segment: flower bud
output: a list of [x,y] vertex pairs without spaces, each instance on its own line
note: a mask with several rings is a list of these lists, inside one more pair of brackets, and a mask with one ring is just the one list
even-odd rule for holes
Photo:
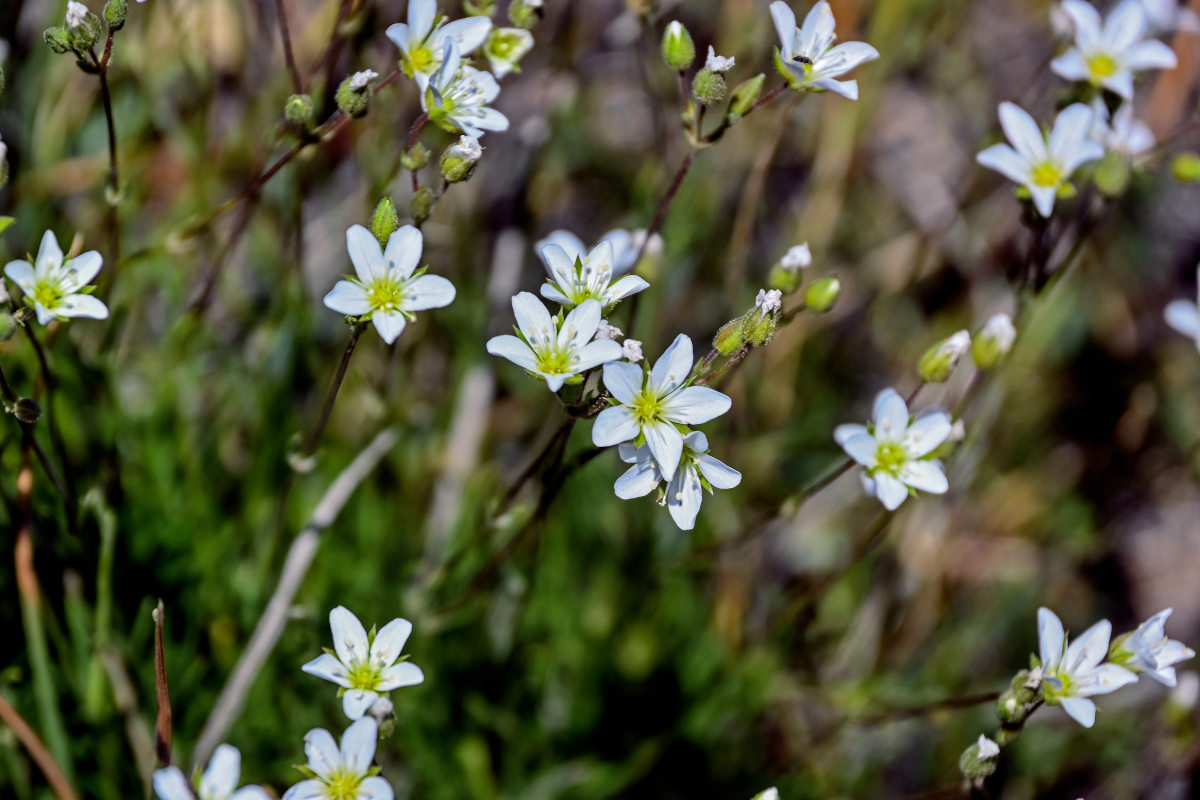
[[696,51],[692,37],[685,27],[679,21],[672,21],[665,30],[661,46],[663,59],[669,68],[681,72],[689,68],[695,60]]
[[761,73],[756,76],[741,83],[734,89],[727,114],[727,118],[730,123],[735,122],[750,111],[759,98],[765,81],[765,75]]
[[713,340],[713,348],[722,355],[729,356],[743,348],[746,344],[743,332],[743,325],[744,321],[742,317],[738,317],[724,324],[718,331]]
[[495,0],[464,0],[463,7],[465,13],[469,16],[475,16],[490,17],[494,15],[496,11],[496,5]]
[[624,335],[621,329],[613,325],[607,320],[602,319],[595,335],[595,339],[603,339],[616,340]]
[[31,398],[20,398],[12,408],[12,412],[17,419],[23,423],[30,424],[36,423],[42,416],[42,409],[39,403]]
[[1006,314],[1000,313],[990,318],[972,342],[971,350],[974,361],[980,369],[990,369],[1004,356],[1010,351],[1016,336],[1016,331],[1010,317]]
[[430,152],[426,146],[419,141],[414,144],[412,148],[405,150],[401,153],[401,164],[403,168],[411,172],[421,169],[428,163],[430,156]]
[[929,383],[941,383],[946,381],[952,373],[961,358],[971,348],[971,340],[970,335],[967,331],[963,330],[957,332],[950,337],[932,346],[922,357],[919,363],[918,370],[922,379]]
[[360,117],[366,114],[369,108],[370,96],[369,86],[362,79],[362,73],[358,73],[343,80],[336,91],[335,98],[337,105],[342,112],[352,117]]
[[435,200],[434,192],[428,187],[421,187],[413,197],[410,206],[411,213],[415,221],[420,224],[427,220],[431,213]]
[[778,325],[778,316],[782,306],[782,294],[781,290],[759,290],[755,303],[755,308],[743,316],[743,335],[746,343],[752,346],[762,346],[770,342],[774,335]]
[[70,37],[65,28],[59,27],[52,27],[47,29],[43,33],[43,40],[52,51],[57,54],[63,54],[71,51],[71,42]]
[[65,20],[65,26],[72,48],[77,51],[84,52],[94,46],[99,41],[102,31],[100,19],[81,3],[69,0]]
[[1126,190],[1130,181],[1132,173],[1131,163],[1126,156],[1110,151],[1097,165],[1093,173],[1093,181],[1098,189],[1105,197],[1114,198],[1121,196]]
[[533,29],[541,20],[545,14],[543,0],[513,0],[508,7],[508,17],[512,24],[520,28]]
[[287,100],[285,106],[285,117],[289,123],[298,127],[307,128],[312,120],[314,109],[314,102],[309,94],[293,94]]
[[400,226],[400,222],[397,209],[391,197],[385,196],[378,203],[372,215],[370,228],[372,233],[379,242],[382,248],[386,248],[387,243],[391,236]]
[[802,280],[802,276],[799,271],[791,270],[785,268],[780,264],[776,264],[772,269],[769,275],[768,281],[770,288],[778,290],[786,294],[794,292],[800,287]]
[[126,0],[108,0],[104,7],[103,12],[105,22],[111,31],[117,31],[123,28],[126,20],[127,10],[127,4]]
[[986,778],[995,772],[997,767],[997,757],[1000,751],[999,745],[982,734],[978,741],[969,746],[962,754],[959,760],[959,767],[964,777],[971,781]]
[[465,181],[471,177],[482,154],[483,150],[477,138],[463,135],[458,142],[447,148],[443,153],[440,160],[440,168],[443,176],[448,183],[455,183]]
[[1178,181],[1185,183],[1195,183],[1200,182],[1200,154],[1188,152],[1177,155],[1171,165],[1172,176]]
[[727,85],[723,75],[706,68],[700,70],[693,79],[692,89],[695,96],[703,105],[711,105],[719,103],[725,99],[727,92]]
[[840,281],[835,277],[827,277],[816,282],[809,287],[804,296],[805,307],[812,311],[823,314],[833,308],[839,298],[841,290]]
[[625,339],[622,345],[622,357],[626,360],[632,363],[639,363],[644,358],[642,349],[643,345],[642,341],[631,339]]

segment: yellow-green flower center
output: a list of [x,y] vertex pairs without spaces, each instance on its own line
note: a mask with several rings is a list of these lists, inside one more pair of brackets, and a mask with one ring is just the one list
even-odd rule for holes
[[402,303],[405,297],[405,279],[388,276],[378,279],[366,286],[367,298],[373,310],[392,311],[402,310]]
[[893,475],[898,475],[901,469],[909,461],[909,456],[902,445],[895,443],[882,443],[877,446],[876,459],[876,470]]
[[373,660],[352,664],[347,673],[347,679],[351,684],[351,688],[358,690],[366,690],[373,691],[379,684],[382,678],[382,669]]
[[570,372],[572,364],[572,352],[568,349],[559,348],[555,344],[537,352],[538,371],[547,374],[561,374]]
[[638,423],[643,426],[660,418],[662,410],[662,400],[652,392],[642,392],[637,395],[631,409],[633,416]]
[[422,73],[426,74],[432,72],[435,65],[435,55],[432,49],[425,47],[418,47],[409,53],[407,59],[407,68],[412,71],[408,74],[411,77],[412,72]]
[[1116,72],[1118,67],[1117,63],[1113,57],[1107,54],[1095,54],[1087,59],[1087,66],[1092,77],[1096,81],[1112,76]]
[[[1069,696],[1071,694],[1070,687],[1071,680],[1069,675],[1065,673],[1053,672],[1047,672],[1043,678],[1043,692],[1047,701],[1051,701],[1057,698]],[[1054,679],[1061,683],[1061,688],[1056,688],[1053,680],[1046,679]]]
[[36,284],[32,295],[34,300],[46,309],[52,310],[60,304],[64,296],[64,293],[59,283],[43,279]]
[[1034,167],[1031,176],[1032,181],[1036,186],[1043,187],[1054,187],[1059,185],[1063,178],[1062,172],[1057,166],[1050,162],[1045,162]]
[[363,776],[343,771],[336,771],[326,781],[326,796],[331,800],[356,800],[359,796],[359,789]]

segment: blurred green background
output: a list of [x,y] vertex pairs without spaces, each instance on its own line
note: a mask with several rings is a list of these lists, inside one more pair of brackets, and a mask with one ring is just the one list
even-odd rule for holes
[[[280,116],[291,86],[281,52],[274,4],[264,0],[158,0],[132,5],[111,68],[123,193],[115,248],[105,216],[106,131],[96,80],[41,44],[41,30],[61,21],[65,3],[4,0],[0,37],[8,42],[0,120],[11,172],[0,209],[17,220],[0,241],[3,262],[35,251],[44,229],[105,255],[99,291],[113,318],[39,330],[58,384],[49,403],[27,338],[0,343],[0,364],[19,393],[39,396],[61,429],[69,482],[93,500],[72,516],[36,464],[30,516],[39,601],[20,595],[9,555],[0,574],[0,692],[49,741],[58,718],[72,778],[85,798],[143,797],[154,708],[152,605],[164,599],[177,763],[183,763],[275,585],[287,547],[330,482],[383,426],[396,426],[400,441],[327,531],[285,629],[226,740],[243,751],[243,779],[283,790],[298,779],[304,731],[345,726],[334,688],[298,670],[330,643],[326,612],[343,603],[370,625],[403,615],[416,625],[407,650],[428,680],[393,694],[399,722],[377,757],[400,798],[746,798],[774,783],[785,799],[956,796],[958,753],[996,721],[989,705],[905,714],[904,709],[1000,689],[1036,648],[1035,609],[1048,604],[1077,632],[1104,615],[1123,631],[1164,606],[1176,608],[1167,631],[1194,646],[1200,639],[1200,354],[1161,322],[1165,301],[1194,295],[1200,248],[1200,190],[1172,183],[1161,168],[1171,154],[1195,146],[1196,36],[1179,36],[1180,67],[1139,96],[1164,145],[1157,161],[1104,213],[1075,271],[1025,308],[1019,345],[1003,368],[982,381],[964,412],[968,437],[948,463],[951,494],[906,502],[880,546],[861,552],[877,508],[850,473],[803,505],[799,493],[840,461],[832,427],[865,420],[878,389],[916,387],[915,361],[935,340],[1017,307],[1011,276],[1029,244],[1010,185],[974,166],[974,152],[997,137],[996,102],[1013,99],[1046,120],[1065,89],[1046,66],[1054,50],[1045,2],[834,1],[840,39],[872,42],[883,58],[856,71],[862,100],[781,97],[700,155],[669,213],[635,332],[652,360],[681,331],[695,338],[698,356],[719,325],[745,310],[786,248],[807,239],[816,257],[809,276],[838,275],[845,290],[830,315],[802,315],[723,383],[734,410],[704,427],[716,456],[744,473],[741,487],[706,498],[695,532],[681,533],[653,500],[617,501],[611,485],[624,469],[613,451],[588,461],[591,422],[577,424],[566,451],[566,481],[534,480],[499,518],[497,500],[565,417],[547,389],[483,350],[486,337],[511,329],[510,295],[543,282],[532,242],[561,227],[591,243],[611,227],[644,228],[687,145],[678,126],[678,88],[656,52],[662,25],[680,18],[699,44],[737,58],[732,84],[770,68],[775,36],[764,0],[690,0],[651,9],[648,23],[617,0],[550,0],[533,49],[497,101],[513,128],[489,135],[476,177],[448,192],[425,227],[425,263],[459,288],[452,307],[422,314],[390,350],[371,332],[360,341],[313,472],[292,472],[288,440],[313,426],[349,331],[319,299],[350,268],[343,237],[387,193],[406,209],[411,191],[398,159],[420,103],[410,80],[381,91],[368,115],[302,153],[256,197],[195,238],[178,233],[245,185],[293,142]],[[1188,798],[1200,788],[1196,701],[1144,683],[1102,700],[1096,728],[1084,731],[1056,709],[1039,711],[987,790],[1002,798]],[[340,28],[338,0],[286,0],[296,58],[325,118],[333,109],[327,85],[361,68],[390,72],[397,53],[382,31],[406,15],[402,2],[353,2]],[[20,525],[21,430],[11,418],[0,429],[0,550],[13,554]],[[11,731],[0,727],[0,798],[51,796]],[[969,364],[917,403],[953,405],[973,381]],[[29,622],[39,619],[50,663],[38,665]],[[431,129],[423,137],[436,154],[453,138]],[[53,454],[46,419],[35,430]]]

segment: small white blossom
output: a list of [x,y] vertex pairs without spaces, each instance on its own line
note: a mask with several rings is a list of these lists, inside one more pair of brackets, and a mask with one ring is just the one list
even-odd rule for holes
[[531,373],[544,379],[551,391],[556,392],[570,379],[602,364],[620,359],[622,352],[620,344],[608,339],[593,339],[599,327],[602,310],[601,304],[593,299],[586,300],[572,310],[559,326],[542,303],[530,292],[521,292],[511,300],[519,330],[519,336],[503,335],[494,337],[487,342],[487,352],[505,358]]
[[492,75],[463,64],[456,40],[449,39],[445,42],[442,62],[430,79],[427,90],[421,94],[422,107],[439,126],[458,131],[479,138],[487,131],[506,131],[510,121],[500,112],[487,106],[499,95],[500,87]]
[[408,77],[415,79],[423,93],[430,80],[442,62],[447,41],[454,41],[460,54],[467,55],[484,44],[493,25],[487,17],[473,16],[447,23],[438,13],[435,0],[409,0],[407,23],[397,23],[387,27],[386,36],[401,50],[401,68]]
[[395,689],[420,684],[424,679],[422,669],[404,659],[396,663],[412,630],[412,623],[401,618],[393,619],[371,638],[358,618],[345,607],[339,606],[330,611],[329,618],[334,647],[333,652],[327,652],[303,665],[304,672],[340,685],[344,711],[351,720],[359,720],[378,698]]
[[55,319],[78,318],[107,319],[110,312],[103,302],[88,293],[93,288],[89,286],[102,268],[103,259],[97,251],[88,251],[64,263],[62,251],[52,231],[45,231],[34,264],[24,260],[9,261],[3,273],[18,286],[25,295],[25,303],[34,308],[39,324],[46,325]]
[[741,473],[708,454],[708,440],[702,432],[694,431],[683,437],[683,447],[681,460],[672,477],[665,476],[649,447],[645,445],[639,447],[627,442],[619,444],[618,453],[623,462],[633,465],[614,483],[615,494],[622,499],[632,499],[645,496],[667,481],[667,486],[659,501],[665,504],[673,520],[681,530],[692,530],[702,503],[704,489],[712,493],[714,488],[732,489],[741,483]]
[[770,12],[781,42],[779,56],[790,77],[789,81],[794,89],[812,91],[830,91],[852,100],[858,100],[857,80],[839,81],[835,79],[860,65],[878,58],[879,52],[867,43],[847,42],[833,46],[836,39],[834,16],[827,0],[820,0],[807,15],[802,28],[797,28],[795,14],[783,0],[777,0],[770,5]]
[[760,310],[763,315],[767,315],[779,312],[782,307],[782,291],[773,289],[771,290],[759,290],[756,297],[755,303],[755,307]]
[[611,324],[606,320],[602,319],[597,330],[596,339],[605,339],[616,340],[624,335],[621,329]]
[[593,443],[600,448],[631,441],[647,444],[666,481],[673,479],[683,453],[684,437],[677,426],[701,424],[725,413],[732,406],[730,397],[708,387],[687,385],[693,368],[693,349],[690,337],[680,334],[649,371],[628,362],[616,361],[605,364],[603,372],[604,386],[620,404],[600,411],[593,428]]
[[632,363],[638,363],[643,360],[643,342],[632,339],[626,339],[622,344],[622,357],[626,360]]
[[1098,97],[1093,101],[1092,107],[1094,114],[1090,137],[1103,145],[1106,151],[1119,155],[1135,163],[1140,163],[1156,144],[1156,138],[1148,125],[1141,120],[1135,118],[1131,103],[1123,103],[1111,117],[1103,99]]
[[423,240],[421,232],[411,225],[404,225],[390,235],[386,250],[381,249],[375,236],[362,225],[354,225],[346,231],[347,247],[357,277],[339,281],[324,299],[324,305],[338,313],[370,320],[386,344],[392,344],[410,321],[415,319],[414,312],[447,306],[455,300],[456,290],[452,283],[443,277],[424,274],[424,269],[414,272],[422,256]]
[[717,55],[713,47],[709,45],[705,68],[714,73],[725,73],[732,69],[735,65],[735,58],[731,57],[727,58]]
[[1109,693],[1138,679],[1136,675],[1123,667],[1110,663],[1102,663],[1108,651],[1111,623],[1102,619],[1069,644],[1061,621],[1052,611],[1043,607],[1038,611],[1039,646],[1045,702],[1049,705],[1060,705],[1066,713],[1085,727],[1091,728],[1095,722],[1096,707],[1090,696]]
[[934,494],[942,494],[948,491],[948,483],[940,462],[928,458],[950,435],[952,424],[950,414],[940,409],[927,410],[911,421],[906,403],[893,389],[886,389],[877,396],[874,406],[873,425],[841,424],[834,431],[835,441],[857,462],[864,467],[864,488],[890,510],[898,508],[909,495],[910,488]]
[[646,289],[650,285],[639,276],[629,275],[613,280],[615,273],[612,241],[604,238],[586,255],[572,256],[559,244],[551,242],[540,247],[539,253],[550,279],[541,288],[542,297],[572,308],[588,299],[598,300],[606,310],[623,299]]
[[83,25],[86,21],[89,11],[85,5],[75,0],[68,2],[65,18],[66,26],[73,31]]
[[349,726],[343,734],[339,748],[332,735],[325,729],[312,729],[305,736],[305,752],[308,759],[307,767],[316,777],[293,785],[284,795],[282,800],[393,800],[394,792],[386,780],[376,774],[372,764],[377,746],[378,724],[370,716],[364,716]]
[[1092,120],[1092,110],[1078,102],[1060,112],[1048,137],[1028,113],[1013,103],[1005,102],[998,107],[1002,127],[1012,146],[1005,144],[994,145],[977,154],[978,163],[996,171],[1027,188],[1038,211],[1045,217],[1050,217],[1058,193],[1075,170],[1082,164],[1102,158],[1104,147],[1088,138]]
[[350,89],[357,91],[362,91],[369,85],[371,81],[378,77],[378,73],[369,69],[354,73],[350,79]]
[[176,766],[155,770],[153,777],[153,786],[159,800],[270,800],[271,796],[259,786],[238,787],[241,763],[240,752],[232,745],[222,744],[216,748],[195,792],[180,768]]
[[1104,21],[1096,8],[1084,0],[1063,0],[1062,9],[1074,25],[1074,47],[1051,62],[1052,71],[1069,80],[1083,81],[1105,88],[1128,100],[1132,98],[1134,73],[1145,70],[1174,68],[1177,62],[1174,52],[1161,41],[1143,39],[1146,26],[1145,10],[1141,4],[1128,0],[1120,3]]
[[[1180,333],[1192,339],[1198,349],[1200,349],[1200,307],[1197,302],[1179,299],[1171,302],[1164,309],[1164,316],[1168,325]],[[1197,269],[1197,281],[1200,285],[1200,267]]]
[[789,248],[779,263],[784,269],[793,272],[806,268],[812,264],[812,256],[808,243],[806,242]]
[[[642,229],[631,231],[615,229],[604,234],[599,240],[611,242],[613,253],[613,276],[619,276],[629,272],[635,265],[634,260],[646,237],[646,231]],[[535,250],[539,252],[548,244],[558,244],[572,260],[586,256],[590,250],[577,235],[562,229],[551,232],[546,238],[536,242]],[[645,256],[654,257],[661,253],[663,245],[661,236],[655,234],[645,246]]]
[[995,344],[1000,355],[1007,354],[1011,349],[1016,337],[1016,330],[1011,318],[1007,313],[997,313],[988,319],[979,334],[980,338]]
[[993,759],[1000,754],[1000,747],[996,742],[981,734],[976,745],[977,755],[980,761]]
[[1165,622],[1174,609],[1168,608],[1152,616],[1113,648],[1109,658],[1137,673],[1143,673],[1165,686],[1172,687],[1177,684],[1174,664],[1194,657],[1196,653],[1181,642],[1169,639],[1164,630]]

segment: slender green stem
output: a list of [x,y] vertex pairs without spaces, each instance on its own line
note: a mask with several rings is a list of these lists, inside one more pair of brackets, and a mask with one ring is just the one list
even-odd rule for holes
[[51,443],[67,480],[65,481],[52,466],[33,437],[32,430],[28,431],[30,442],[40,460],[67,503],[68,518],[73,522],[75,516],[73,487],[71,477],[71,469],[64,440],[57,419],[57,414],[54,408],[57,386],[57,379],[51,368],[45,351],[33,329],[32,323],[27,323],[24,328],[37,357],[45,388],[44,412],[50,435]]
[[356,323],[352,328],[351,336],[332,380],[319,420],[306,441],[302,453],[302,457],[310,456],[314,451],[325,428],[330,420],[335,402],[343,382],[360,336],[365,329],[365,323]]
[[0,392],[6,404],[13,405],[19,400],[19,397],[8,382],[2,368],[0,368]]

